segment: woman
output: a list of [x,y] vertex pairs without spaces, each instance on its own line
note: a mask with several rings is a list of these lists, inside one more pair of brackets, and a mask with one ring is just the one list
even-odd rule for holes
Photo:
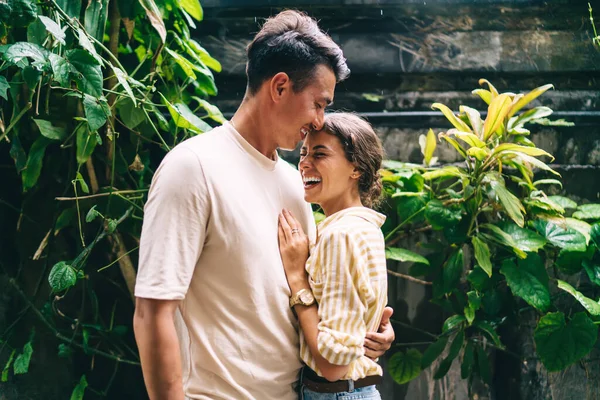
[[301,328],[301,357],[306,365],[302,372],[301,398],[306,400],[347,399],[381,399],[375,385],[381,381],[382,370],[378,364],[364,355],[363,343],[366,333],[376,331],[387,300],[387,277],[383,234],[380,229],[386,216],[369,209],[381,194],[380,170],[383,152],[380,141],[368,123],[355,115],[345,113],[327,114],[323,130],[309,133],[302,147],[299,167],[304,183],[306,201],[320,205],[327,217],[318,225],[316,242],[309,255],[307,238],[300,225],[288,211],[284,210],[279,218],[279,244],[286,275],[292,294],[290,305],[297,314]]

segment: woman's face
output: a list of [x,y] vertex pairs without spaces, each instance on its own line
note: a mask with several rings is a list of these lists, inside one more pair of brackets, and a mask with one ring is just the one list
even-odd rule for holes
[[346,158],[343,147],[338,137],[323,131],[313,131],[308,134],[301,149],[299,168],[303,179],[306,201],[312,203],[319,204],[325,211],[327,215],[354,204],[348,204],[360,199],[358,188],[358,182],[359,174],[354,165]]

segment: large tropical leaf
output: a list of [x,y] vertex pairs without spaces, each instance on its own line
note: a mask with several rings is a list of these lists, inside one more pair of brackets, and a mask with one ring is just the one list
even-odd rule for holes
[[562,227],[557,224],[556,223],[546,219],[538,219],[532,222],[532,226],[554,246],[570,251],[578,251],[582,252],[586,250],[586,239],[580,232],[568,227]]
[[543,312],[547,310],[551,304],[550,294],[548,284],[548,277],[541,259],[536,254],[531,254],[524,260],[520,260],[518,266],[511,260],[505,260],[502,264],[500,271],[506,278],[507,283],[514,295],[519,297],[526,301],[530,305]]
[[537,88],[528,93],[521,98],[512,106],[508,115],[509,119],[511,117],[522,108],[538,97],[546,91],[554,87],[551,83]]
[[472,243],[474,250],[475,258],[481,268],[491,277],[492,273],[492,267],[490,250],[486,242],[485,242],[478,237],[473,235],[472,239]]
[[511,98],[505,94],[501,94],[494,98],[493,99],[488,108],[488,113],[484,123],[483,134],[483,140],[487,141],[489,137],[500,129],[504,120],[507,116],[512,102]]
[[409,349],[405,352],[400,351],[394,354],[388,361],[388,367],[390,374],[396,383],[402,385],[416,378],[421,372],[422,355],[417,349]]
[[488,182],[491,188],[499,200],[500,203],[503,207],[508,215],[518,226],[523,227],[524,225],[524,216],[525,210],[519,199],[507,189],[500,177],[490,173],[486,177],[484,180]]
[[385,249],[386,259],[389,259],[402,262],[414,262],[429,265],[429,261],[424,257],[418,254],[413,252],[406,249],[391,247]]
[[583,295],[582,293],[578,291],[566,282],[561,280],[557,280],[558,288],[572,295],[590,314],[596,316],[600,316],[600,303]]
[[154,0],[138,0],[146,12],[146,14],[152,25],[157,32],[163,43],[166,41],[167,30],[163,21],[162,15]]
[[439,103],[435,103],[430,107],[433,109],[437,109],[441,111],[448,120],[458,131],[467,132],[472,132],[471,128],[464,122],[453,113],[448,107],[443,104]]
[[536,345],[536,350],[546,368],[550,371],[560,371],[579,360],[590,352],[596,342],[598,333],[598,328],[588,316],[582,312],[576,314],[567,324],[564,313],[558,312],[547,314],[541,318],[534,333],[534,338]]

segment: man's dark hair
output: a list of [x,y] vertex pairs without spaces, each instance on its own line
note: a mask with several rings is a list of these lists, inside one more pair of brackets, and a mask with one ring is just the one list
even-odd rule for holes
[[341,49],[328,35],[321,31],[314,19],[298,11],[286,10],[267,20],[248,47],[247,51],[248,61],[246,70],[248,81],[248,87],[250,94],[255,94],[264,81],[281,72],[285,72],[289,76],[293,86],[293,90],[297,92],[303,90],[313,78],[316,69],[320,64],[328,67],[334,72],[337,83],[345,79],[351,74]]

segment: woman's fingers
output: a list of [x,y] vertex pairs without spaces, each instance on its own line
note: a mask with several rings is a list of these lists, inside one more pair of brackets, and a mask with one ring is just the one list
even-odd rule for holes
[[279,225],[281,228],[284,234],[286,242],[290,241],[292,237],[292,229],[286,219],[283,213],[282,212],[279,216]]
[[291,228],[291,231],[296,232],[301,236],[305,235],[304,234],[302,227],[293,215],[289,210],[283,209],[283,214],[287,222]]

